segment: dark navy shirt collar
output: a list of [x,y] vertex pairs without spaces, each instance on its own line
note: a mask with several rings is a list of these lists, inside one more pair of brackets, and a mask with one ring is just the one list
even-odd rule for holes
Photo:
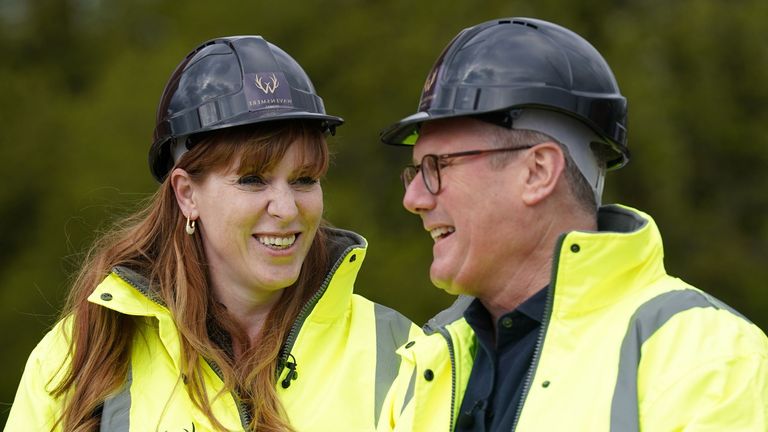
[[470,325],[475,331],[479,338],[484,339],[489,336],[493,339],[494,330],[493,325],[497,328],[502,328],[502,322],[506,319],[514,319],[521,314],[539,323],[543,323],[547,292],[547,287],[544,287],[522,303],[515,309],[500,316],[497,323],[491,323],[492,318],[491,315],[479,299],[475,299],[467,308],[464,313],[464,317]]
[[545,309],[547,293],[547,288],[545,287],[530,297],[516,308],[516,310],[524,314],[539,323],[542,323],[544,318]]

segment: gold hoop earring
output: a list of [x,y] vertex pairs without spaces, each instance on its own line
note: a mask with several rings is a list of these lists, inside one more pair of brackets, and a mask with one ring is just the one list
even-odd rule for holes
[[195,233],[196,226],[195,225],[195,220],[191,220],[189,216],[188,215],[186,222],[186,224],[185,229],[187,234],[191,236]]

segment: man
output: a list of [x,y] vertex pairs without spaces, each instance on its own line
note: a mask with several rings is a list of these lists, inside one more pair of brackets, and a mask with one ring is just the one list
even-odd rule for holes
[[760,329],[724,304],[680,280],[665,274],[660,233],[649,215],[621,205],[600,206],[605,171],[622,167],[630,159],[626,143],[626,102],[607,63],[589,43],[571,31],[541,20],[514,18],[491,21],[463,30],[446,48],[427,77],[418,112],[383,131],[383,143],[413,146],[413,165],[403,170],[405,208],[421,217],[424,227],[435,240],[430,275],[434,285],[463,297],[424,326],[427,335],[400,348],[404,367],[385,404],[381,429],[428,431],[748,431],[768,431],[768,340]]

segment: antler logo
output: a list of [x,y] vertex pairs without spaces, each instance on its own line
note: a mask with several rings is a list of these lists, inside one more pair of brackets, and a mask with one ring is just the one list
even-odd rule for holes
[[244,75],[243,87],[249,110],[254,111],[269,107],[293,107],[290,83],[283,72],[278,71],[274,72],[248,73]]
[[260,74],[256,74],[255,79],[255,83],[256,87],[260,89],[265,94],[273,94],[278,87],[279,87],[279,83],[275,73],[271,73],[273,74],[268,75],[270,82],[264,82]]

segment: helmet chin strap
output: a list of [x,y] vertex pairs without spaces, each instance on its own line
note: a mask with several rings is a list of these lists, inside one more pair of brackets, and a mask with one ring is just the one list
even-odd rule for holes
[[553,111],[537,109],[530,109],[526,108],[519,111],[512,116],[512,129],[520,129],[531,130],[543,133],[553,138],[565,146],[578,169],[591,187],[598,207],[601,205],[602,194],[606,169],[605,162],[599,160],[591,148],[592,143],[604,143],[602,139],[588,127],[577,120],[565,115]]
[[171,155],[175,166],[179,160],[188,150],[187,145],[188,135],[180,136],[173,140],[171,144]]

